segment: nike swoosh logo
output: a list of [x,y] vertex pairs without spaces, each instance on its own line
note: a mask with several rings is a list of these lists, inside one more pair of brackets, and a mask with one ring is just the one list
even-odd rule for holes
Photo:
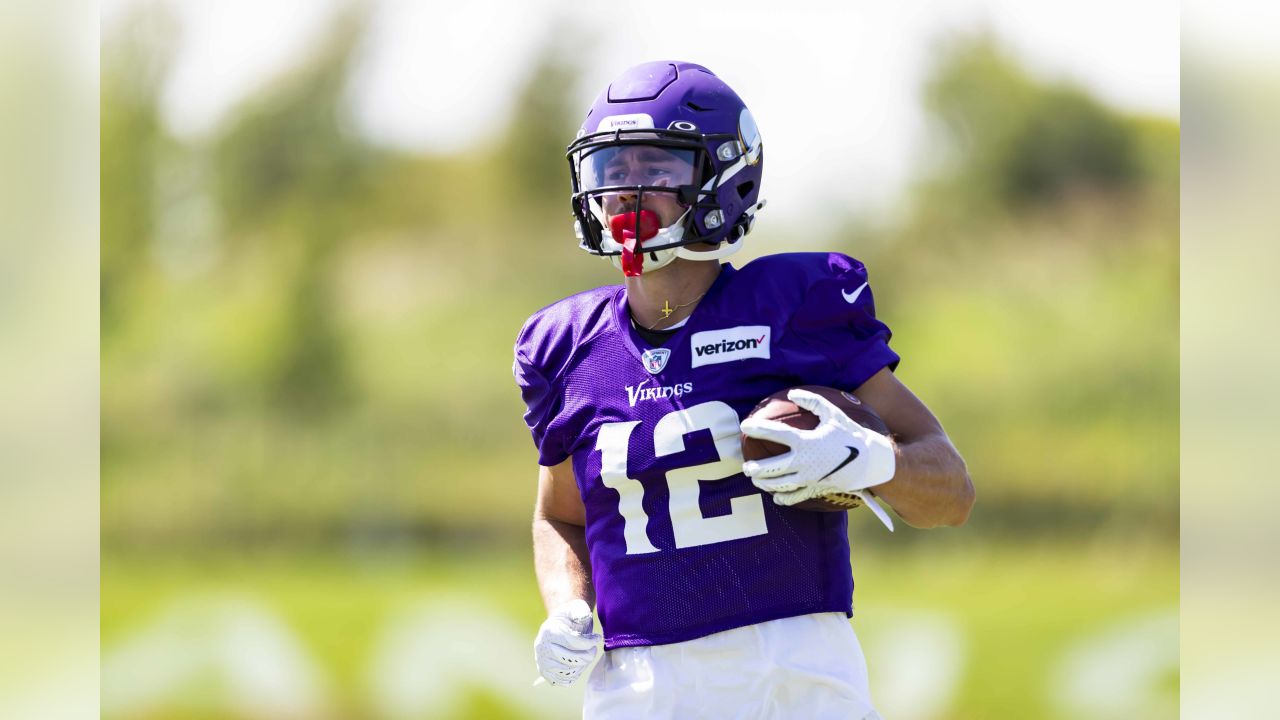
[[851,293],[845,291],[841,291],[845,301],[851,304],[855,303],[862,292],[867,286],[868,283],[864,282],[861,286]]
[[859,451],[854,447],[846,446],[850,453],[848,457],[842,462],[825,475],[818,479],[820,481],[828,477],[837,472],[858,457]]

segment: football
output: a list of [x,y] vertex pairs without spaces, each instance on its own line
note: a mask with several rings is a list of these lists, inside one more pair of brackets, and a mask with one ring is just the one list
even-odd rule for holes
[[[831,402],[857,423],[869,429],[886,435],[890,434],[888,427],[869,405],[862,402],[851,393],[830,387],[811,385],[806,385],[779,391],[763,399],[747,416],[778,421],[799,429],[813,429],[818,423],[817,416],[799,407],[787,399],[787,393],[792,389],[808,390],[822,396]],[[859,507],[863,504],[860,498],[850,493],[839,493],[799,503],[793,507],[804,510],[827,512],[845,511]],[[742,435],[741,441],[743,460],[757,460],[782,454],[790,450],[785,445]]]

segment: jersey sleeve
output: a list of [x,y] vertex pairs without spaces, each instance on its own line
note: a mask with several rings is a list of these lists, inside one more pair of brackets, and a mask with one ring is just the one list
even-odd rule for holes
[[883,368],[896,369],[900,359],[897,353],[888,346],[892,331],[876,317],[873,295],[865,266],[860,262],[841,254],[830,254],[822,271],[812,278],[801,302],[788,324],[788,333],[809,350],[810,362],[800,371],[806,382],[852,390],[857,388]]
[[570,456],[558,434],[552,430],[552,424],[562,408],[562,394],[554,382],[550,381],[517,344],[513,369],[513,373],[526,407],[523,419],[529,428],[537,451],[539,465],[551,467],[561,463]]

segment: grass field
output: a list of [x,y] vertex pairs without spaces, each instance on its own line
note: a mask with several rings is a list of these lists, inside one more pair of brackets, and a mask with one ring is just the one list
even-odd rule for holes
[[[158,556],[107,556],[103,565],[102,624],[104,717],[366,717],[480,718],[573,717],[579,692],[529,686],[536,673],[529,646],[543,615],[526,550],[500,554],[387,552],[335,555],[211,556],[197,560]],[[876,700],[886,718],[1152,718],[1177,716],[1177,553],[1166,546],[1100,541],[1076,545],[958,546],[940,536],[899,552],[873,547],[853,557],[857,582],[855,624],[868,657]]]

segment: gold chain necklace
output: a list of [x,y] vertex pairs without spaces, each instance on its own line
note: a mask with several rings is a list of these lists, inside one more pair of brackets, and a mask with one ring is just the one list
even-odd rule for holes
[[655,323],[647,328],[650,331],[654,331],[657,325],[671,316],[673,313],[682,308],[694,304],[706,294],[706,290],[704,292],[690,301],[672,308],[669,306],[669,300],[664,300],[664,306],[658,310],[663,314]]

